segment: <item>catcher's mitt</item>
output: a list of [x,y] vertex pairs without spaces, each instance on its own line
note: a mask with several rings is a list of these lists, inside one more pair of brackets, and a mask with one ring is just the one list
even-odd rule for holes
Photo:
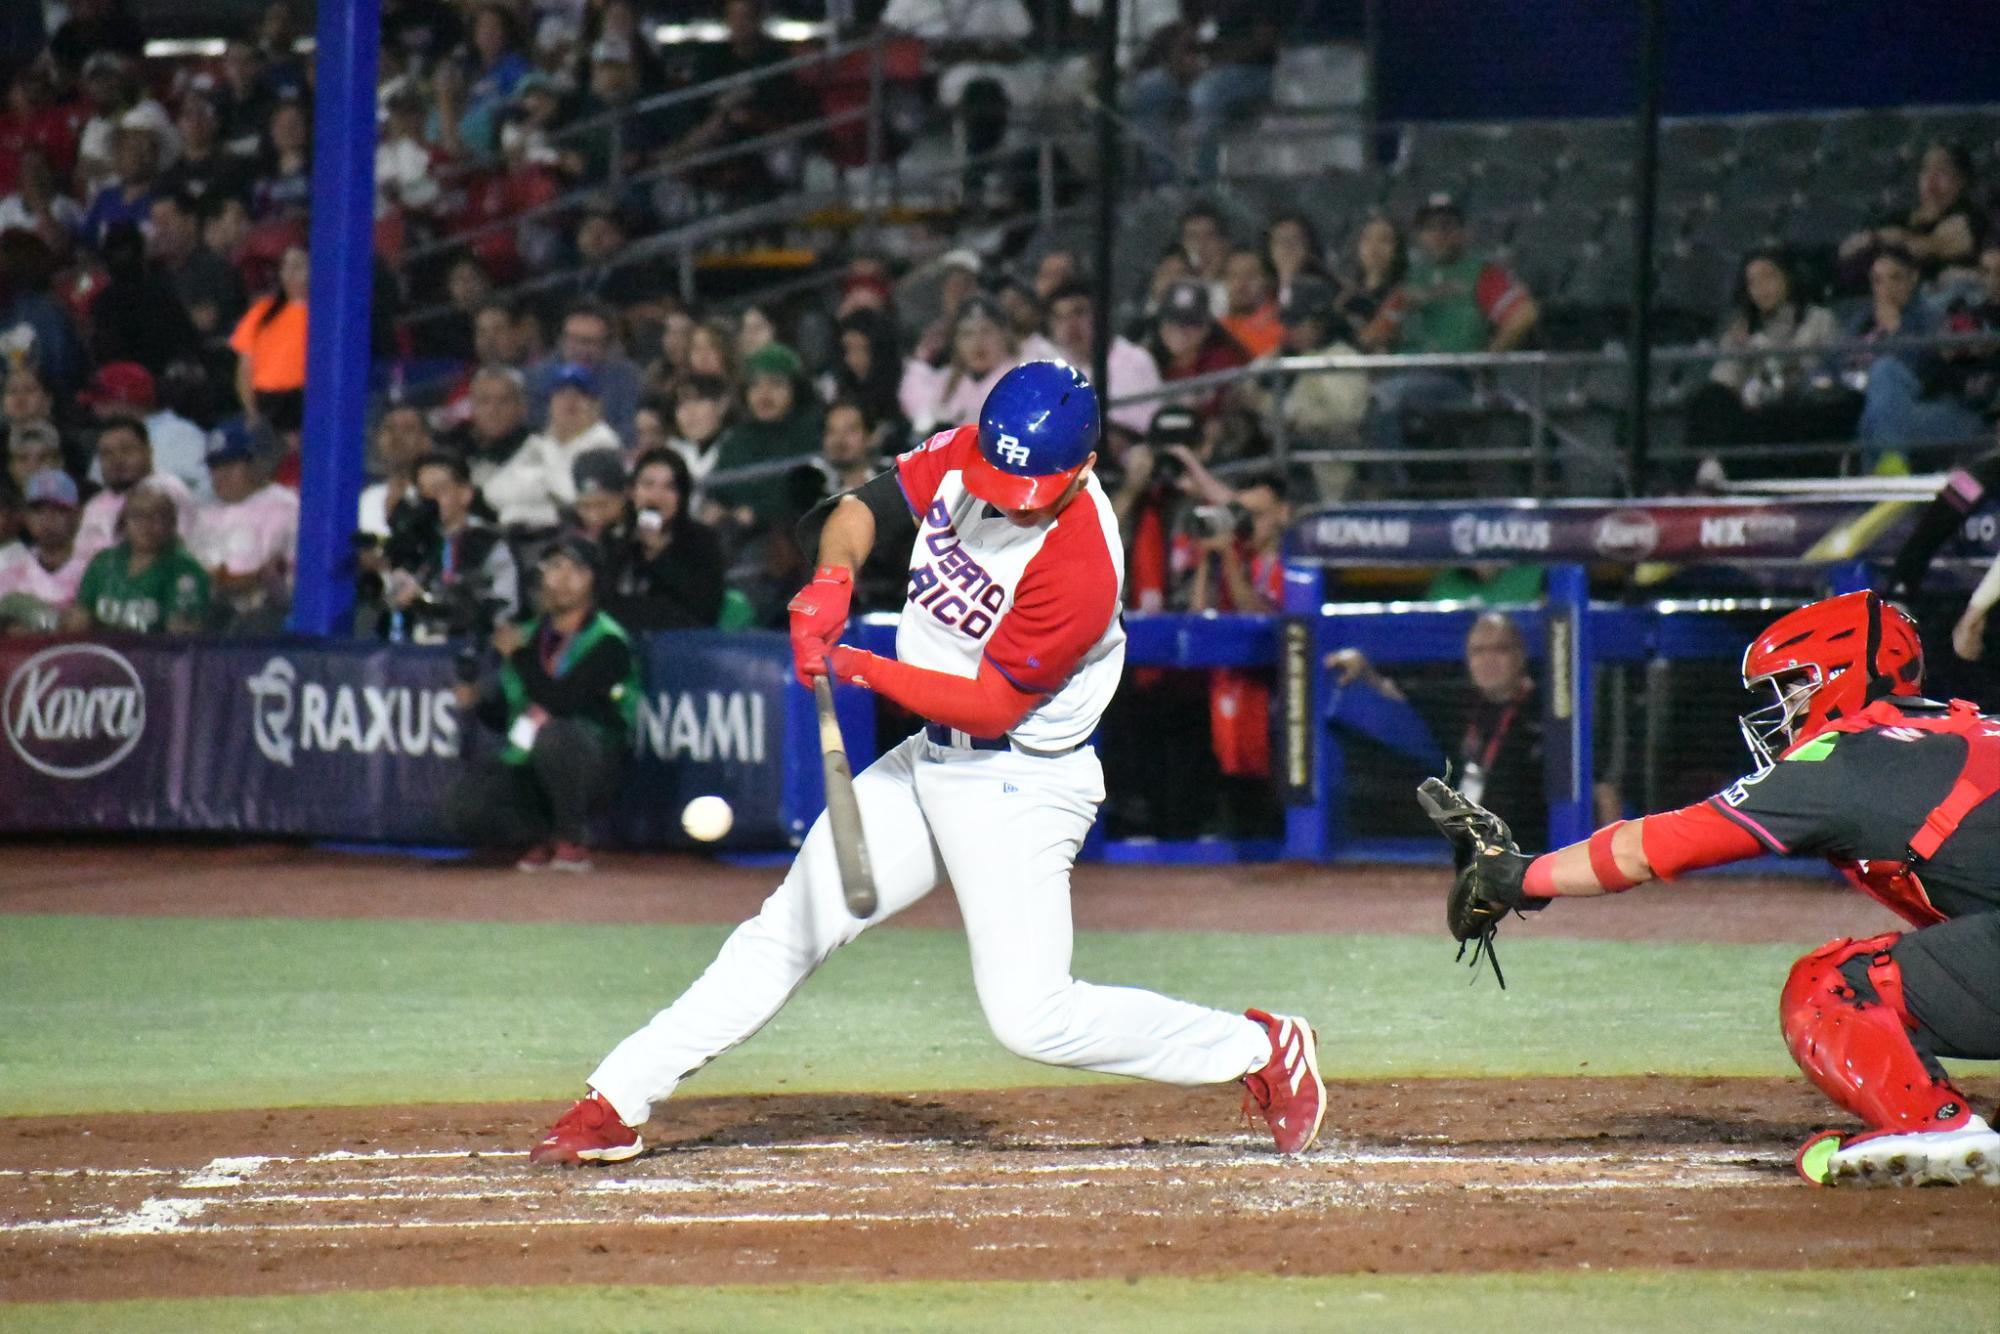
[[1418,788],[1417,797],[1428,816],[1452,845],[1456,872],[1447,900],[1447,927],[1460,945],[1459,956],[1463,957],[1467,943],[1474,945],[1471,964],[1475,969],[1482,958],[1489,962],[1502,989],[1506,985],[1493,944],[1500,921],[1509,912],[1539,911],[1550,900],[1525,894],[1521,883],[1532,858],[1521,854],[1503,819],[1473,802],[1440,778],[1427,778]]

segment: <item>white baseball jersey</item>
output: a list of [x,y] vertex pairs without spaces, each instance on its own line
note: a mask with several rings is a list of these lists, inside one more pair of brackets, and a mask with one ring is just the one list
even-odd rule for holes
[[1032,750],[1063,750],[1088,740],[1118,686],[1124,662],[1125,633],[1119,613],[1123,555],[1115,515],[1095,475],[1051,523],[1020,526],[965,488],[961,471],[978,450],[976,426],[964,426],[938,434],[897,460],[897,477],[919,526],[910,557],[908,593],[897,636],[897,658],[914,665],[972,679],[986,660],[1019,689],[1044,698],[1008,734]]

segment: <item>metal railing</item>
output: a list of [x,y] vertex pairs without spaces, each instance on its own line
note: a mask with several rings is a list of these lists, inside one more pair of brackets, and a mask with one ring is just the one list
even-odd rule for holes
[[[1322,353],[1266,358],[1238,367],[1167,382],[1155,389],[1111,398],[1105,409],[1146,404],[1191,404],[1251,382],[1279,382],[1269,410],[1262,414],[1270,444],[1270,454],[1224,466],[1223,472],[1272,463],[1402,464],[1507,463],[1525,467],[1534,499],[1551,495],[1555,467],[1583,451],[1592,467],[1614,473],[1628,495],[1634,483],[1616,446],[1584,438],[1556,420],[1568,411],[1585,410],[1616,419],[1623,395],[1585,393],[1575,377],[1608,370],[1622,379],[1631,369],[1622,347],[1598,352],[1523,352],[1463,354],[1390,354]],[[1520,447],[1433,447],[1388,451],[1359,445],[1296,450],[1283,408],[1283,393],[1295,380],[1312,375],[1362,373],[1371,379],[1425,369],[1464,376],[1469,397],[1463,405],[1438,410],[1444,415],[1511,415],[1524,421],[1528,434]],[[1655,348],[1651,360],[1655,368],[1778,360],[1816,364],[1815,385],[1824,388],[1843,382],[1838,367],[1861,354],[1875,357],[1903,351],[1992,350],[1993,336],[1974,333],[1915,338],[1845,339],[1815,346],[1742,348],[1693,346]],[[1858,451],[1851,440],[1719,446],[1732,457],[1810,458],[1837,461]],[[1709,449],[1681,445],[1651,451],[1657,463],[1691,463],[1711,453]],[[1950,448],[1991,440],[1990,431],[1973,436],[1917,442],[1912,449]],[[1684,408],[1684,395],[1664,395],[1648,408],[1655,416],[1676,413]]]

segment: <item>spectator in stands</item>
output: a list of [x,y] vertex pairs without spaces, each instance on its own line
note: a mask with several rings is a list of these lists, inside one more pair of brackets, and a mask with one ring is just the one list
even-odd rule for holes
[[474,310],[472,322],[473,360],[481,368],[503,368],[515,371],[522,376],[524,386],[530,358],[531,344],[527,324],[504,299],[489,297]]
[[[1168,383],[1245,365],[1250,359],[1246,351],[1213,319],[1208,287],[1199,281],[1184,281],[1173,284],[1165,293],[1149,347],[1163,382]],[[1193,406],[1203,417],[1212,420],[1222,408],[1225,392],[1219,388],[1184,399],[1169,400]]]
[[616,451],[599,449],[581,454],[572,465],[572,479],[575,495],[564,531],[579,534],[601,544],[606,534],[625,513],[627,479],[622,460]]
[[750,357],[763,348],[777,341],[777,330],[770,318],[761,308],[753,305],[745,308],[737,321],[735,342],[738,355],[746,364]]
[[158,193],[186,198],[198,212],[217,196],[242,194],[247,190],[245,160],[225,150],[221,141],[221,123],[213,100],[199,89],[183,93],[174,124],[183,146],[179,158],[164,170],[158,182]]
[[[717,442],[713,474],[786,461],[808,466],[821,445],[818,407],[804,380],[803,366],[795,352],[783,344],[771,342],[745,360],[744,415]],[[709,503],[724,508],[744,527],[765,528],[794,521],[812,502],[800,503],[799,489],[788,470],[774,469],[750,480],[718,484],[714,474],[705,479],[704,494]]]
[[119,541],[93,555],[81,578],[74,604],[63,613],[62,629],[73,633],[99,629],[137,633],[191,634],[201,629],[209,606],[209,578],[178,538],[178,500],[155,481],[134,486],[122,506]]
[[742,381],[741,360],[737,352],[735,330],[726,319],[715,317],[700,321],[690,333],[688,353],[688,374],[719,379],[732,394],[740,387]]
[[1340,313],[1354,333],[1355,345],[1370,353],[1390,351],[1395,335],[1394,316],[1398,307],[1391,300],[1408,272],[1408,258],[1401,233],[1390,218],[1374,213],[1364,222],[1354,241],[1354,262],[1351,268],[1337,276]]
[[[374,434],[374,466],[381,479],[364,488],[359,497],[357,531],[379,537],[389,536],[389,517],[413,490],[415,464],[435,448],[423,412],[412,403],[391,404],[381,415]],[[514,397],[519,398],[517,385]]]
[[152,257],[202,341],[219,340],[240,318],[244,305],[243,287],[235,268],[203,243],[198,212],[188,195],[162,193],[154,198],[150,211],[150,242]]
[[271,110],[265,146],[251,174],[248,196],[251,220],[258,224],[294,220],[302,222],[309,216],[311,191],[311,128],[306,106],[297,100],[281,100]]
[[639,633],[671,629],[712,627],[718,623],[724,596],[725,558],[716,533],[696,521],[691,511],[692,484],[685,460],[676,449],[643,452],[633,468],[627,494],[628,514],[606,539],[606,609],[627,629]]
[[1285,330],[1279,319],[1275,295],[1275,275],[1261,252],[1245,248],[1232,251],[1225,263],[1223,281],[1225,296],[1219,323],[1254,358],[1266,356],[1276,351],[1285,338]]
[[[1406,353],[1501,353],[1517,349],[1539,323],[1539,308],[1525,286],[1506,268],[1468,249],[1465,213],[1452,195],[1432,195],[1415,219],[1418,248],[1404,281],[1376,316],[1395,330],[1394,349]],[[1375,448],[1400,453],[1407,447],[1405,413],[1457,406],[1470,401],[1469,377],[1456,371],[1420,370],[1395,373],[1376,383],[1373,420]]]
[[269,481],[269,460],[260,456],[252,430],[244,422],[232,421],[218,431],[206,460],[216,500],[200,507],[186,542],[190,552],[208,574],[212,596],[211,625],[238,634],[277,633],[289,604],[298,527],[299,499],[294,491]]
[[1037,297],[1046,306],[1053,301],[1055,292],[1083,278],[1083,267],[1075,251],[1067,247],[1057,246],[1042,253],[1034,266],[1032,286]]
[[19,170],[25,158],[36,154],[50,171],[52,177],[66,182],[72,174],[80,125],[75,107],[59,105],[48,69],[38,62],[20,67],[10,83],[5,111],[0,111],[0,194],[12,193],[19,185]]
[[232,38],[226,43],[221,68],[221,80],[214,93],[220,125],[219,136],[225,152],[239,158],[254,158],[262,149],[271,111],[278,97],[267,76],[265,57],[257,45],[244,37]]
[[106,421],[99,429],[96,446],[98,471],[103,487],[83,508],[78,538],[78,547],[90,556],[113,545],[117,537],[122,513],[128,498],[143,485],[171,499],[179,514],[172,530],[175,534],[191,528],[195,510],[194,499],[186,486],[172,474],[156,470],[145,422],[137,417],[120,417]]
[[[1286,386],[1267,381],[1238,390],[1245,406],[1261,414],[1271,412],[1272,392],[1281,392],[1278,409],[1296,449],[1352,448],[1360,443],[1359,435],[1369,407],[1370,386],[1364,371],[1325,371],[1296,375]],[[1280,315],[1285,336],[1282,355],[1354,355],[1352,333],[1339,313],[1337,293],[1330,280],[1306,274],[1296,281]],[[1312,466],[1315,489],[1322,502],[1344,498],[1352,485],[1355,471],[1350,463],[1317,460]]]
[[[213,495],[206,461],[209,439],[195,423],[159,403],[155,377],[137,362],[109,362],[100,367],[85,390],[78,395],[78,402],[90,411],[101,428],[115,421],[134,420],[144,423],[154,469],[176,478],[199,502]],[[91,470],[91,481],[102,484],[101,460]]]
[[421,459],[414,470],[418,500],[435,511],[432,519],[420,508],[414,520],[421,550],[388,551],[390,565],[383,584],[383,630],[389,638],[432,642],[486,634],[497,621],[513,616],[519,604],[519,578],[514,556],[498,531],[473,514],[479,494],[463,459],[440,450]]
[[[1857,409],[1843,398],[1811,394],[1809,383],[1817,364],[1813,358],[1776,358],[1717,361],[1707,382],[1688,400],[1687,439],[1690,446],[1708,448],[1731,445],[1843,440],[1853,427]],[[1740,271],[1734,311],[1718,336],[1724,350],[1800,349],[1824,346],[1839,336],[1832,312],[1803,298],[1788,254],[1768,248],[1748,255]],[[1794,471],[1779,464],[1777,472]]]
[[863,307],[841,316],[836,326],[837,355],[818,383],[822,402],[830,403],[844,399],[856,402],[871,421],[880,423],[900,438],[906,428],[902,417],[899,394],[902,372],[893,326],[880,310]]
[[618,343],[616,320],[606,308],[592,303],[579,303],[565,313],[556,352],[532,369],[527,380],[532,415],[539,419],[546,414],[556,381],[568,368],[581,367],[590,371],[597,386],[602,417],[619,437],[629,437],[640,394],[640,375],[637,366],[625,356]]
[[497,149],[500,119],[519,82],[532,71],[514,9],[495,0],[478,5],[472,17],[470,42],[462,61],[469,83],[464,112],[459,121],[461,135],[473,152],[486,156]]
[[238,322],[228,342],[238,356],[237,395],[247,417],[280,433],[295,432],[302,426],[306,360],[310,259],[303,245],[286,248],[280,261],[278,290],[254,303]]
[[658,357],[644,369],[641,385],[642,396],[649,398],[670,397],[678,381],[690,372],[689,361],[692,339],[696,324],[693,314],[677,301],[668,299],[662,317]]
[[379,134],[375,155],[376,217],[381,219],[399,211],[420,217],[427,216],[438,206],[442,192],[437,171],[439,162],[425,134],[429,105],[420,87],[405,83],[389,96],[385,104],[387,115]]
[[599,551],[587,538],[564,537],[547,549],[540,566],[543,615],[523,624],[507,621],[494,629],[491,645],[501,661],[498,672],[455,687],[458,705],[506,739],[501,754],[474,761],[447,790],[444,803],[446,821],[458,837],[475,844],[532,844],[517,864],[521,870],[589,871],[590,820],[616,795],[641,689],[637,663],[624,628],[597,607]]
[[636,112],[628,109],[651,92],[636,54],[648,47],[608,35],[598,38],[588,47],[589,63],[585,96],[577,118],[588,121],[618,113],[616,136],[609,128],[581,133],[574,141],[587,160],[587,175],[596,180],[612,175],[614,148],[620,155],[619,169],[627,174],[645,165],[675,134],[686,108],[679,106]]
[[512,169],[551,172],[566,184],[580,178],[587,164],[579,149],[555,139],[563,108],[560,89],[549,75],[532,71],[519,80],[503,116],[499,138],[501,154]]
[[1173,117],[1184,101],[1188,107],[1195,144],[1194,174],[1199,181],[1213,181],[1217,174],[1222,130],[1269,100],[1279,40],[1296,7],[1292,0],[1210,0],[1201,8],[1202,22],[1191,31],[1195,47],[1190,60],[1167,60],[1137,74],[1129,92],[1130,115],[1147,131],[1146,169],[1154,184],[1173,180],[1177,166],[1167,150],[1173,143]]
[[1313,220],[1303,213],[1287,212],[1275,216],[1266,228],[1263,252],[1274,280],[1273,298],[1281,305],[1289,298],[1293,282],[1302,275],[1330,278],[1325,267],[1325,248]]
[[447,0],[384,0],[381,7],[382,57],[385,63],[392,61],[409,75],[420,77],[456,49],[463,39],[463,20],[457,9]]
[[78,494],[75,482],[65,473],[49,467],[29,477],[23,493],[29,548],[27,558],[0,569],[0,629],[28,633],[50,633],[59,627],[62,613],[72,605],[90,557],[77,550]]
[[550,529],[559,522],[561,509],[575,500],[573,466],[578,457],[594,450],[620,451],[622,439],[602,418],[601,391],[596,372],[586,365],[571,365],[559,369],[551,387],[546,424],[542,431],[528,437],[519,450],[488,477],[481,488],[504,528],[534,530]]
[[116,53],[102,50],[84,63],[83,88],[91,113],[79,134],[76,165],[76,185],[83,198],[95,198],[99,191],[115,181],[118,172],[116,144],[119,131],[143,125],[152,129],[157,136],[158,166],[170,166],[179,156],[179,136],[164,107],[145,92],[130,61]]
[[85,369],[84,351],[69,315],[51,294],[51,282],[56,270],[56,255],[40,237],[24,231],[0,232],[0,355],[11,367],[32,363],[39,378],[52,394],[62,399],[79,388]]
[[[1038,71],[1022,64],[1026,41],[1035,28],[1024,0],[888,0],[880,19],[882,26],[923,40],[928,58],[939,68],[938,104],[952,112],[957,122],[957,136],[968,158],[990,157],[1005,141],[1012,106],[1034,96]],[[967,200],[976,199],[986,171],[975,166],[968,168],[964,180]]]
[[8,474],[7,483],[15,495],[25,495],[29,481],[39,472],[65,469],[61,438],[55,427],[45,420],[31,420],[9,426],[5,450]]
[[1224,308],[1227,300],[1225,271],[1233,246],[1226,222],[1220,210],[1211,203],[1198,202],[1182,212],[1177,225],[1178,247],[1188,267],[1185,275],[1203,283],[1208,289],[1211,310]]
[[587,8],[581,42],[588,47],[605,42],[629,52],[641,92],[649,96],[664,91],[668,76],[642,9],[636,0],[604,0]]
[[32,443],[38,459],[41,446],[51,443],[56,455],[54,462],[40,463],[26,472],[16,471],[14,479],[17,485],[24,484],[27,476],[45,466],[63,467],[60,438],[53,422],[53,397],[32,363],[24,362],[13,367],[0,390],[0,443],[4,443],[11,457],[20,456]]
[[[1978,346],[1940,349],[1942,368],[1940,388],[1983,416],[1992,417],[2000,408],[2000,341],[1990,341]],[[1989,241],[1978,258],[1982,285],[1977,297],[1958,300],[1946,313],[1945,331],[1960,335],[1982,333],[2000,336],[2000,241]]]
[[588,204],[576,228],[573,240],[577,269],[570,291],[581,298],[596,301],[612,300],[618,296],[620,278],[617,263],[628,242],[627,228],[621,212],[610,199],[599,197]]
[[[1865,464],[1873,471],[1901,472],[1907,469],[1906,451],[1914,446],[1959,444],[1983,432],[1978,415],[1944,390],[1943,362],[1935,348],[1902,347],[1881,355],[1867,350],[1846,356],[1844,364],[1825,367],[1823,373],[1837,373],[1848,387],[1863,394],[1857,433]],[[1871,304],[1855,316],[1847,332],[1850,337],[1864,340],[1929,338],[1943,331],[1942,313],[1918,295],[1919,265],[1906,251],[1888,248],[1877,255],[1870,269]]]
[[247,204],[239,196],[229,193],[214,193],[204,201],[201,210],[203,244],[241,272],[240,264],[245,260],[250,227]]
[[937,365],[948,351],[951,331],[963,302],[981,292],[982,261],[976,251],[961,247],[945,252],[932,267],[937,275],[937,315],[926,322],[915,346],[927,360]]
[[716,376],[694,372],[683,378],[676,388],[673,403],[673,435],[669,444],[686,462],[695,488],[700,488],[716,464],[720,445],[734,419],[734,396],[727,382]]
[[91,307],[92,350],[98,363],[136,362],[158,376],[175,360],[199,354],[200,336],[169,280],[149,263],[139,226],[120,222],[108,231],[101,247],[106,279]]
[[634,460],[648,450],[669,447],[673,436],[671,427],[672,413],[670,400],[665,402],[657,398],[647,397],[635,415],[634,435],[625,454],[628,459]]
[[1881,226],[1851,234],[1840,247],[1842,270],[1850,287],[1872,282],[1872,259],[1884,250],[1904,251],[1916,261],[1922,278],[1934,278],[1947,269],[1973,266],[1983,240],[1986,220],[1972,198],[1973,174],[1971,157],[1961,145],[1932,142],[1920,158],[1916,202],[1908,213]]
[[[790,75],[775,75],[716,95],[697,105],[698,121],[666,150],[670,161],[712,152],[774,131],[793,119],[804,100]],[[727,32],[724,42],[703,44],[693,56],[691,84],[698,86],[764,69],[788,59],[788,48],[764,35],[762,0],[725,0],[722,13]],[[696,187],[738,193],[769,189],[775,184],[762,155],[734,155],[694,170],[689,179]]]
[[54,169],[45,153],[37,148],[31,148],[20,154],[16,188],[0,200],[0,231],[21,230],[31,232],[50,247],[64,245],[83,226],[83,212],[74,200],[61,192]]
[[158,139],[152,127],[143,121],[129,118],[113,134],[114,176],[97,191],[78,229],[85,244],[102,251],[112,227],[122,225],[136,227],[148,220],[160,172]]
[[298,16],[289,0],[268,0],[259,19],[255,32],[255,41],[265,62],[265,78],[281,97],[306,97],[310,91],[310,78],[304,62],[300,60],[297,46],[301,35]]
[[129,12],[124,0],[68,0],[64,22],[52,33],[48,46],[48,55],[66,80],[75,78],[79,69],[87,67],[93,53],[117,54],[137,60],[143,52],[145,31]]
[[519,372],[500,365],[489,365],[476,372],[469,387],[467,419],[448,433],[442,443],[445,449],[464,459],[475,484],[483,486],[499,468],[520,453],[532,431],[525,390]]
[[[948,349],[934,348],[927,340],[919,345],[915,354],[906,361],[899,390],[899,403],[915,438],[976,419],[987,394],[1002,375],[1021,361],[1017,344],[997,304],[981,294],[964,300],[952,325]],[[946,350],[949,359],[935,366],[931,358]]]
[[1055,359],[1058,354],[1043,332],[1046,315],[1043,305],[1026,281],[1010,274],[1002,276],[996,286],[993,296],[1024,360]]
[[[1048,299],[1047,335],[1061,358],[1093,375],[1098,336],[1094,292],[1082,281],[1073,281],[1056,288]],[[1100,387],[1100,401],[1114,402],[1121,397],[1148,392],[1161,386],[1161,374],[1150,351],[1128,339],[1113,333],[1106,366],[1107,384]],[[1108,430],[1124,434],[1125,441],[1113,440],[1114,446],[1128,444],[1144,437],[1159,403],[1151,401],[1111,407],[1104,421]]]

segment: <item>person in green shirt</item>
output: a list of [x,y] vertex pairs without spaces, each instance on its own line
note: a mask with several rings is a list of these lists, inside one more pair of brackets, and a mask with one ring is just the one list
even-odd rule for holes
[[[768,343],[744,360],[744,414],[718,441],[713,472],[706,484],[707,499],[747,527],[789,526],[817,501],[818,474],[811,466],[821,447],[819,412],[805,382],[800,358],[784,344]],[[757,477],[738,481],[716,480],[731,471],[770,464],[770,470]],[[793,478],[798,469],[776,466],[788,459],[811,474]]]
[[63,628],[71,632],[99,629],[143,633],[190,634],[200,629],[208,607],[210,591],[208,575],[180,542],[177,530],[177,513],[173,498],[164,490],[143,483],[133,489],[120,516],[124,539],[96,555],[84,571],[75,603],[64,613]]
[[[1396,352],[1447,354],[1503,353],[1519,349],[1538,324],[1540,311],[1528,289],[1504,266],[1470,250],[1464,209],[1449,194],[1432,195],[1415,217],[1415,245],[1402,286],[1384,303],[1380,316],[1393,333]],[[1374,448],[1399,451],[1406,449],[1405,413],[1459,406],[1470,401],[1470,378],[1465,372],[1441,369],[1413,369],[1384,377],[1374,388],[1371,432]]]

